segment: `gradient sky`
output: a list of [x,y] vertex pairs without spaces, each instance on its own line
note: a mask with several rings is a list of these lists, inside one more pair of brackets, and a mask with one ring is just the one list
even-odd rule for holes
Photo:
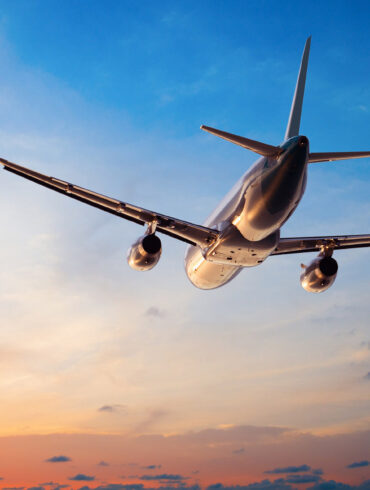
[[[184,244],[164,236],[162,260],[152,272],[138,273],[127,267],[126,250],[143,231],[141,227],[66,198],[5,172],[0,172],[0,320],[0,472],[2,488],[25,487],[124,490],[158,487],[221,490],[239,486],[239,490],[366,489],[370,488],[370,419],[369,250],[338,251],[339,271],[335,285],[323,295],[307,294],[299,284],[300,262],[311,260],[311,255],[270,258],[260,267],[246,270],[227,286],[213,291],[196,290],[183,271]],[[1,157],[123,200],[200,224],[255,158],[254,154],[198,130],[203,123],[277,145],[283,139],[304,41],[312,33],[312,43],[301,129],[310,139],[312,151],[369,150],[370,108],[369,1],[287,2],[259,1],[64,1],[3,0],[0,4],[0,137]],[[306,194],[296,213],[281,231],[283,236],[370,233],[369,159],[311,165]]]

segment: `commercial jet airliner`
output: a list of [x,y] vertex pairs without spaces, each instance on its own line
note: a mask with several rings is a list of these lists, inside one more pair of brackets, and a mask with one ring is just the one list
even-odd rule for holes
[[211,289],[219,287],[230,281],[244,268],[259,265],[270,256],[306,252],[318,252],[318,256],[308,265],[304,266],[300,278],[303,288],[310,292],[323,292],[333,284],[337,274],[338,266],[333,254],[334,250],[370,246],[370,235],[354,235],[280,238],[280,229],[297,207],[305,191],[308,165],[314,163],[365,157],[370,157],[370,151],[352,152],[310,153],[308,137],[299,134],[300,123],[311,37],[306,42],[302,58],[284,141],[277,147],[206,126],[201,129],[260,155],[255,163],[240,179],[202,226],[171,217],[114,199],[55,178],[50,177],[0,158],[2,164],[6,170],[85,203],[125,219],[146,226],[146,232],[128,250],[128,262],[131,267],[141,271],[150,270],[158,263],[162,250],[161,241],[156,233],[163,233],[189,244],[185,258],[185,269],[188,277],[195,286],[202,289]]

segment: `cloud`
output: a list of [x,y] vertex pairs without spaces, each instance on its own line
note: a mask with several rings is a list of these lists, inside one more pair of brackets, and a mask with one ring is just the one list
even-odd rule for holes
[[65,488],[67,488],[70,486],[64,484],[64,485],[51,481],[49,482],[40,483],[40,486],[53,486],[54,488],[53,490]]
[[295,475],[288,475],[285,479],[286,483],[299,484],[316,483],[321,481],[322,479],[319,475],[311,474],[306,474],[302,475],[298,474],[293,474]]
[[95,479],[95,477],[93,476],[89,476],[81,473],[74,476],[75,477],[70,477],[69,480],[72,481],[94,481]]
[[179,487],[183,490],[202,490],[197,484],[190,486],[185,485],[177,486],[179,485],[173,486],[165,486],[153,488],[151,487],[146,487],[142,484],[113,484],[107,483],[109,484],[101,485],[94,487],[84,486],[79,488],[78,490],[179,490]]
[[370,480],[368,480],[364,482],[358,486],[352,486],[344,483],[333,481],[335,480],[331,480],[329,481],[325,481],[308,488],[307,490],[370,490]]
[[170,482],[179,481],[183,481],[189,478],[176,474],[159,474],[157,475],[144,475],[139,478],[142,480],[149,481],[153,480],[160,481],[172,481]]
[[366,460],[365,460],[358,462],[354,462],[348,465],[347,468],[351,468],[350,469],[362,467],[370,466],[370,461]]
[[[293,490],[293,488],[289,482],[284,478],[280,478],[273,481],[267,479],[257,482],[253,482],[246,485],[240,485],[230,486],[219,483],[214,484],[207,487],[203,490]],[[142,484],[108,484],[110,483],[94,487],[84,486],[79,488],[78,490],[179,490],[178,483],[174,486],[168,485],[154,488],[150,487],[146,487]],[[319,482],[313,486],[310,487],[306,490],[370,490],[370,479],[357,486],[353,486],[332,480]],[[196,484],[189,486],[185,484],[181,484],[180,488],[183,490],[202,490],[200,486]],[[304,482],[300,481],[299,483],[311,483],[308,481]],[[301,477],[305,477],[310,475],[300,475]],[[299,475],[293,475],[294,477],[298,477]]]
[[245,452],[245,448],[243,447],[238,449],[237,449],[233,451],[233,454],[241,454]]
[[143,490],[144,488],[143,484],[107,484],[105,485],[100,485],[94,488],[87,486],[80,487],[79,490]]
[[159,469],[163,466],[161,465],[153,465],[155,464],[151,465],[143,466],[142,469],[146,469],[150,470]]
[[235,486],[225,486],[220,483],[208,486],[206,490],[292,490],[292,486],[284,481],[284,479],[277,479],[272,482],[269,480],[263,480],[260,482],[255,482],[248,485],[240,486],[239,485]]
[[162,318],[166,315],[165,314],[164,310],[161,310],[153,305],[146,310],[144,315],[153,317]]
[[123,411],[126,407],[125,405],[119,404],[116,404],[112,405],[104,405],[99,408],[98,409],[99,412],[111,413],[115,412],[119,412]]
[[297,473],[309,471],[312,470],[310,466],[303,464],[305,465],[297,466],[290,466],[286,467],[276,468],[272,470],[268,470],[263,473],[267,474],[278,474],[293,473]]
[[161,409],[154,409],[156,410],[151,410],[148,414],[134,429],[134,433],[144,433],[148,431],[152,426],[154,424],[166,417],[168,415],[168,411]]
[[54,456],[44,461],[51,463],[58,463],[71,461],[71,459],[69,457],[62,455],[58,456]]

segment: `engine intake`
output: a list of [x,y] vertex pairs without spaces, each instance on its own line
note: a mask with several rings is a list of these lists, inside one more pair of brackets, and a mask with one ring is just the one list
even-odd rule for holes
[[131,247],[128,252],[127,258],[129,266],[136,270],[143,271],[152,269],[158,262],[160,258],[162,249],[161,245],[161,241],[154,233],[150,233],[143,236],[138,239]]
[[311,262],[305,269],[300,278],[301,284],[304,289],[309,292],[314,292],[316,293],[325,291],[334,283],[338,269],[337,261],[333,257],[319,256]]

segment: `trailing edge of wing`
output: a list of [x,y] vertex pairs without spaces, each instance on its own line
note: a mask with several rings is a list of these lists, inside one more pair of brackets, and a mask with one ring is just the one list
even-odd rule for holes
[[281,238],[276,248],[272,253],[272,255],[278,255],[296,253],[320,251],[323,247],[329,247],[333,249],[343,249],[369,247],[370,245],[370,234],[366,235],[350,235],[338,236],[314,237]]
[[280,147],[269,145],[264,143],[249,139],[210,127],[202,125],[201,129],[237,145],[250,150],[258,154],[262,155],[266,157],[273,157],[278,155],[282,151]]
[[370,151],[365,151],[361,152],[341,152],[319,153],[309,153],[309,163],[323,162],[332,161],[352,159],[357,158],[361,158],[370,157]]
[[157,223],[156,230],[172,237],[193,245],[198,245],[202,247],[208,246],[218,237],[219,231],[174,218],[117,200],[75,185],[69,183],[56,178],[45,175],[0,158],[0,162],[6,170],[53,190],[102,210],[142,225],[153,222]]

